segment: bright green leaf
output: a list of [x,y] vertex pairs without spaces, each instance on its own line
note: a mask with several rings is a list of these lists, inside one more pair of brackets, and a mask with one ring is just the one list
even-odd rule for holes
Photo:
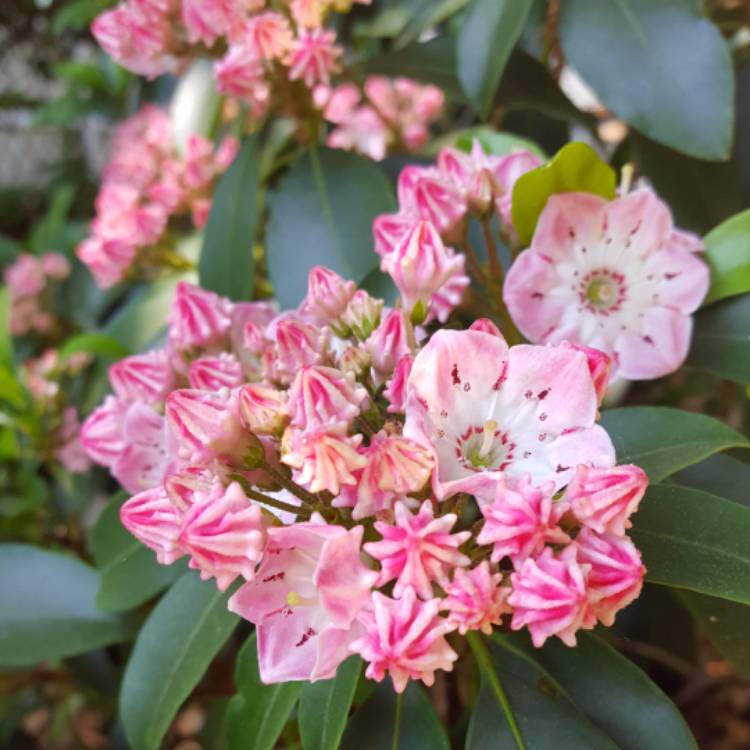
[[632,538],[642,555],[647,571],[647,579],[655,583],[688,589],[734,601],[750,603],[750,508],[698,490],[674,485],[655,485],[650,487],[633,518]]
[[357,656],[352,656],[339,666],[336,675],[333,679],[304,684],[301,691],[298,718],[303,750],[336,750],[339,746],[356,688],[362,665],[361,659]]
[[[650,137],[680,151],[705,159],[725,159],[731,150],[734,118],[734,79],[729,47],[719,31],[703,14],[701,4],[692,0],[613,0],[567,0],[561,4],[559,22],[560,41],[566,60],[594,90],[604,105],[619,117]],[[700,95],[701,107],[695,107],[695,98]]]
[[9,327],[10,311],[10,300],[8,288],[4,286],[0,288],[0,365],[13,370],[14,364],[14,347]]
[[327,266],[346,278],[360,282],[376,267],[378,259],[372,249],[372,220],[379,214],[394,210],[395,204],[390,185],[380,168],[365,158],[345,151],[314,148],[296,161],[292,168],[269,198],[270,218],[267,235],[267,245],[269,269],[281,306],[294,307],[306,293],[309,268],[316,264]]
[[544,152],[532,141],[510,132],[497,131],[487,126],[478,126],[452,132],[433,140],[425,150],[428,155],[435,156],[442,147],[451,146],[468,153],[475,139],[479,141],[485,153],[500,156],[511,154],[514,150],[523,149],[528,150],[546,160]]
[[235,681],[239,692],[230,701],[227,711],[227,732],[229,750],[272,750],[276,743],[299,697],[303,684],[299,682],[278,683],[267,685],[261,682],[258,665],[256,633],[253,633],[245,642],[237,657],[235,672]]
[[605,428],[613,442],[619,464],[634,463],[647,472],[652,483],[660,481],[674,473],[715,453],[734,447],[750,447],[750,441],[736,431],[719,421],[705,415],[666,407],[645,407],[611,408],[602,412],[601,424]]
[[253,247],[258,224],[259,170],[258,136],[254,135],[246,138],[232,164],[217,185],[205,233],[204,242],[199,263],[199,279],[203,287],[235,300],[251,300],[254,281]]
[[220,593],[214,583],[201,581],[196,572],[189,572],[179,579],[154,608],[139,634],[125,672],[120,695],[120,717],[133,750],[156,750],[179,708],[203,676],[211,661],[223,645],[238,621],[238,617],[227,609],[228,593]]
[[0,665],[5,667],[26,666],[79,654],[106,645],[123,641],[132,636],[134,623],[131,619],[102,612],[95,607],[98,578],[97,572],[75,558],[22,544],[0,544]]
[[471,4],[458,36],[456,52],[458,75],[466,95],[478,112],[481,118],[486,120],[491,110],[494,96],[500,82],[503,71],[513,49],[520,36],[534,0],[472,0]]
[[681,485],[704,491],[744,505],[750,506],[750,464],[728,455],[719,454],[684,469],[673,476],[672,480]]
[[730,218],[712,230],[704,238],[705,256],[711,268],[711,286],[704,304],[720,299],[750,291],[750,209]]
[[528,246],[534,233],[538,219],[549,197],[554,194],[566,192],[583,192],[592,193],[612,200],[615,196],[616,176],[614,170],[601,160],[591,147],[581,142],[572,142],[563,147],[552,159],[549,163],[531,171],[520,177],[515,184],[512,196],[512,212],[513,222],[522,243]]
[[129,350],[117,339],[107,334],[90,332],[78,334],[67,340],[61,347],[59,352],[61,359],[65,360],[72,355],[78,353],[85,353],[112,359],[121,359],[129,354]]

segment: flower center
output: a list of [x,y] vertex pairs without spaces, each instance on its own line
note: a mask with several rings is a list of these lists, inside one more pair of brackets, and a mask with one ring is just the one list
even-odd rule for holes
[[507,434],[499,430],[497,422],[491,419],[480,426],[469,426],[466,431],[458,437],[456,452],[458,457],[466,467],[473,471],[479,471],[491,469],[503,469],[512,458],[515,445],[509,441]]
[[624,278],[622,274],[606,269],[600,269],[589,273],[582,279],[579,291],[579,296],[582,303],[591,311],[603,314],[618,310],[625,297],[625,287]]

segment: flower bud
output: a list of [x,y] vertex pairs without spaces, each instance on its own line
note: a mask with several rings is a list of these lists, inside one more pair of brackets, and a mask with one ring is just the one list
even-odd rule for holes
[[141,542],[156,552],[158,562],[165,565],[171,564],[184,554],[179,545],[180,514],[172,504],[163,488],[159,487],[144,491],[128,499],[120,509],[120,520],[127,530]]
[[130,356],[112,365],[109,369],[109,380],[116,395],[122,402],[141,401],[150,404],[155,404],[164,400],[174,385],[174,374],[169,361],[168,355],[162,349],[137,355]]
[[413,329],[403,310],[399,309],[392,309],[364,344],[364,348],[372,357],[374,371],[380,382],[384,382],[393,372],[399,360],[406,355],[412,355],[416,349],[416,344]]
[[264,435],[276,435],[282,432],[289,420],[284,408],[287,398],[287,393],[262,384],[254,384],[241,387],[238,392],[240,417],[245,427],[252,433]]
[[303,312],[319,325],[332,324],[345,310],[356,289],[356,284],[351,281],[347,281],[330,269],[320,266],[315,266],[310,270],[308,280],[308,292],[303,304]]
[[178,351],[200,347],[204,347],[219,342],[228,332],[231,325],[232,304],[229,300],[209,291],[185,282],[180,282],[177,286],[167,319],[169,326],[169,340]]
[[191,387],[202,390],[212,391],[224,388],[234,388],[244,383],[244,377],[241,365],[234,355],[227,352],[222,352],[216,357],[203,357],[192,361],[188,368],[188,379]]
[[379,325],[384,301],[371,297],[365,290],[358,290],[350,300],[342,316],[342,321],[360,341],[365,341]]

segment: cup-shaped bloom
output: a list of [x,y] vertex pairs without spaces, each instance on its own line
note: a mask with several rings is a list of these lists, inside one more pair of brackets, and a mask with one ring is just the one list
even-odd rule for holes
[[293,680],[319,680],[333,677],[337,667],[349,654],[349,644],[358,628],[355,618],[367,603],[377,575],[362,564],[360,551],[363,527],[359,526],[347,531],[344,527],[325,524],[319,516],[314,516],[311,522],[269,528],[265,555],[253,580],[242,586],[229,600],[229,609],[255,624],[257,629],[260,676],[265,684]]
[[605,467],[615,465],[614,449],[606,432],[596,424],[597,398],[585,355],[569,348],[520,345],[510,348],[502,338],[479,331],[457,331],[444,329],[437,332],[416,357],[409,377],[404,435],[433,449],[438,469],[433,474],[433,487],[439,500],[460,491],[472,492],[478,483],[529,474],[536,485],[553,480],[556,489],[565,485],[579,464]]
[[351,298],[341,318],[341,322],[361,341],[365,341],[379,325],[384,301],[371,297],[365,290],[358,290]]
[[631,527],[630,516],[636,512],[648,486],[648,476],[640,467],[633,465],[622,465],[611,468],[597,469],[579,465],[564,495],[573,513],[581,524],[599,533],[609,533],[621,536]]
[[331,74],[339,72],[340,66],[338,61],[343,51],[341,47],[335,43],[336,39],[335,31],[321,27],[300,30],[299,35],[293,43],[291,52],[288,57],[289,63],[289,79],[293,81],[301,78],[309,89],[320,83],[329,84]]
[[432,223],[441,235],[445,237],[464,220],[467,210],[466,199],[450,180],[444,178],[435,167],[408,166],[399,173],[397,190],[399,203],[402,212],[414,215]]
[[231,324],[232,302],[210,291],[185,282],[179,282],[177,286],[167,318],[169,329],[169,342],[179,351],[208,346],[219,342],[228,334]]
[[371,355],[374,373],[380,382],[386,381],[392,374],[397,364],[404,356],[413,355],[416,349],[416,343],[413,328],[405,312],[401,309],[393,309],[387,314],[378,327],[365,343],[364,348]]
[[541,214],[530,248],[517,257],[506,276],[503,295],[513,320],[528,339],[536,343],[558,343],[565,340],[601,350],[612,358],[612,378],[647,379],[659,377],[678,369],[687,356],[692,330],[692,314],[699,306],[709,287],[709,268],[694,251],[701,245],[687,244],[675,234],[669,209],[650,189],[640,189],[611,202],[587,193],[565,193],[552,196]]
[[296,428],[302,430],[324,426],[331,423],[350,423],[360,412],[361,406],[368,396],[366,389],[357,383],[352,373],[346,374],[334,368],[318,366],[306,366],[299,370],[289,389],[289,398],[285,408],[291,419],[291,425]]
[[197,492],[193,503],[185,512],[179,534],[179,543],[183,550],[191,556],[189,567],[199,570],[203,581],[215,577],[218,589],[224,591],[239,576],[247,580],[252,579],[263,552],[266,536],[260,507],[254,504],[246,497],[239,484],[234,482],[225,489],[218,481],[208,493]]
[[192,361],[188,367],[188,380],[191,387],[200,390],[215,391],[224,388],[234,388],[241,385],[245,379],[241,364],[234,355],[228,352],[222,352],[215,356],[201,357]]
[[452,582],[445,587],[446,595],[441,607],[448,613],[448,621],[455,624],[462,635],[471,630],[480,630],[489,635],[494,625],[500,624],[502,614],[510,611],[506,601],[510,588],[501,586],[502,574],[491,570],[489,562],[485,560],[470,570],[456,568]]
[[491,560],[496,563],[508,556],[518,571],[527,557],[534,557],[542,551],[547,543],[564,544],[572,540],[557,524],[569,506],[564,502],[553,502],[554,483],[548,482],[538,488],[533,485],[529,476],[525,475],[518,481],[498,480],[494,501],[481,507],[485,521],[477,540],[478,544],[488,544],[493,546]]
[[528,557],[519,570],[511,575],[512,591],[507,601],[513,607],[512,630],[518,630],[526,626],[530,632],[534,646],[541,647],[550,636],[557,636],[568,646],[576,646],[576,632],[580,629],[592,629],[597,621],[589,599],[587,579],[589,566],[578,563],[576,545],[569,545],[557,556],[549,546],[536,559]]
[[616,613],[636,599],[641,592],[645,570],[639,552],[629,538],[608,534],[598,534],[590,529],[583,529],[578,535],[576,542],[578,560],[583,564],[591,565],[587,583],[593,609],[599,620],[606,626],[612,626]]
[[381,572],[377,584],[381,586],[395,579],[394,594],[397,598],[408,588],[412,588],[420,598],[427,600],[433,598],[432,581],[445,585],[450,577],[449,573],[455,568],[469,565],[471,560],[457,549],[471,536],[470,531],[450,533],[457,520],[457,515],[451,513],[435,518],[431,502],[427,500],[422,505],[417,514],[413,515],[404,503],[400,502],[395,505],[395,525],[376,521],[375,527],[382,537],[381,541],[368,543],[364,547],[365,551],[381,563]]
[[444,635],[455,628],[444,618],[439,615],[441,603],[439,599],[419,600],[413,589],[408,586],[399,598],[392,599],[378,592],[372,593],[372,610],[364,610],[360,617],[366,629],[365,634],[351,644],[350,648],[368,662],[366,676],[379,682],[389,673],[398,694],[404,691],[409,679],[419,679],[430,687],[434,682],[434,673],[438,670],[451,671],[458,656],[449,645]]
[[87,455],[96,463],[110,468],[118,459],[124,448],[122,432],[127,405],[122,403],[115,397],[110,395],[106,397],[101,405],[95,409],[83,423],[80,433],[80,442]]
[[450,254],[444,245],[436,228],[429,221],[421,220],[416,222],[392,253],[381,261],[381,270],[389,273],[400,293],[405,309],[411,312],[417,303],[422,303],[425,314],[430,297],[442,287],[450,278],[463,272],[463,256]]
[[174,385],[175,376],[165,350],[156,350],[141,354],[130,356],[112,365],[109,369],[109,379],[113,389],[119,400],[123,402],[140,401],[149,404],[156,404],[164,400]]
[[273,435],[280,434],[288,422],[288,416],[285,410],[287,393],[263,384],[249,384],[241,387],[238,392],[240,415],[243,424],[252,433],[263,435]]
[[328,336],[327,329],[300,320],[290,315],[277,319],[274,329],[276,343],[275,358],[275,365],[277,377],[284,382],[291,382],[299,369],[303,366],[321,364],[326,360],[328,348]]
[[347,307],[356,290],[356,283],[346,280],[330,269],[322,266],[314,266],[310,271],[308,277],[308,293],[302,304],[302,309],[306,315],[310,317],[315,324],[322,325],[331,324],[339,318]]
[[157,487],[139,493],[128,499],[120,509],[120,519],[124,527],[142,543],[155,551],[159,563],[169,565],[181,557],[184,553],[179,544],[179,538],[181,515],[173,505],[162,487]]
[[412,355],[406,355],[399,359],[392,376],[387,382],[383,394],[389,404],[387,408],[387,413],[400,413],[405,410],[406,400],[406,386],[411,369],[414,361]]

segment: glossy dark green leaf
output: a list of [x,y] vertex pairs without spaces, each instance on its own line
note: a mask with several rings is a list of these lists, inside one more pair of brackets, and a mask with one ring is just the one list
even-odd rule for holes
[[246,138],[232,164],[217,184],[211,210],[205,231],[204,240],[198,267],[201,286],[234,300],[251,300],[254,280],[253,246],[257,230],[259,191],[259,155],[257,134]]
[[373,249],[371,222],[378,214],[394,210],[395,204],[391,188],[383,172],[371,161],[349,152],[327,149],[311,149],[297,160],[269,199],[270,218],[267,235],[268,264],[277,297],[283,307],[295,307],[306,293],[309,268],[317,264],[327,266],[346,278],[361,282],[379,263]]
[[258,667],[256,636],[254,632],[246,641],[238,655],[235,670],[235,680],[238,692],[230,701],[227,711],[227,737],[229,750],[272,750],[282,732],[299,697],[303,684],[299,682],[291,682],[266,685],[261,682]]
[[[714,25],[704,17],[700,3],[689,0],[613,0],[566,0],[561,6],[559,21],[560,40],[566,60],[593,89],[606,107],[634,127],[656,140],[691,155],[708,159],[725,159],[731,150],[734,119],[734,77],[728,44]],[[696,92],[700,92],[701,107],[694,107]]]
[[339,666],[335,678],[327,680],[304,684],[301,691],[298,715],[299,727],[303,750],[337,750],[342,737],[362,666],[362,660],[357,656],[352,656]]
[[528,639],[514,636],[512,642],[529,644],[524,650],[553,676],[579,708],[623,750],[697,750],[697,745],[684,719],[677,708],[640,668],[597,637],[588,633],[578,633],[576,648],[569,648],[555,638],[549,639],[542,649],[533,649]]
[[719,454],[684,469],[673,476],[671,480],[678,484],[707,492],[750,507],[750,464],[728,455]]
[[539,664],[501,635],[497,634],[487,644],[494,669],[504,689],[513,716],[519,728],[523,746],[514,741],[509,726],[487,679],[483,677],[482,686],[471,715],[465,750],[534,750],[581,750],[585,748],[600,750],[619,750],[617,745],[576,706],[560,684]]
[[750,603],[750,508],[698,490],[674,485],[655,485],[650,487],[633,518],[632,538],[642,555],[647,571],[647,581],[688,589],[734,601]]
[[140,631],[125,671],[120,696],[120,717],[133,750],[156,750],[179,708],[203,676],[211,661],[223,645],[238,621],[238,617],[227,610],[228,593],[219,592],[213,581],[201,581],[196,571],[183,575],[158,603]]
[[414,681],[410,681],[401,697],[400,710],[396,710],[398,699],[390,680],[384,680],[355,712],[349,721],[340,746],[341,750],[431,750],[449,750],[450,746],[444,729],[424,689]]
[[458,35],[456,53],[458,75],[466,95],[484,120],[488,117],[503,71],[513,49],[520,36],[534,0],[472,0]]
[[59,353],[61,358],[65,359],[74,354],[83,353],[114,359],[121,359],[129,354],[129,350],[117,339],[107,334],[91,332],[76,335],[70,338],[61,346]]
[[550,162],[527,173],[518,179],[514,186],[512,198],[512,216],[514,225],[523,244],[528,246],[534,233],[538,219],[549,197],[553,194],[567,192],[589,192],[612,200],[615,196],[616,175],[613,169],[596,154],[591,147],[581,142],[572,142],[561,149]]
[[750,447],[750,440],[721,422],[705,415],[666,407],[645,407],[611,408],[602,412],[601,424],[605,428],[613,442],[619,464],[633,463],[644,469],[652,482],[657,482],[686,467],[696,463],[718,452],[734,447]]
[[722,378],[745,384],[750,382],[750,294],[743,295],[719,302],[696,314],[692,343],[688,361],[689,365]]
[[75,558],[22,544],[5,544],[0,546],[0,666],[30,666],[38,663],[75,655],[106,645],[123,641],[133,636],[134,623],[132,619],[102,612],[95,605],[98,577],[96,571]]
[[722,655],[731,662],[736,670],[746,677],[750,678],[750,625],[750,606],[685,590],[677,592],[680,600],[690,611],[695,618],[701,631],[705,633]]
[[705,257],[711,268],[711,286],[704,304],[723,298],[750,291],[750,209],[732,217],[713,229],[704,237]]
[[452,16],[469,4],[469,0],[421,0],[414,10],[410,11],[406,8],[402,8],[406,13],[408,21],[400,31],[395,41],[395,47],[400,48],[415,41],[423,34]]

